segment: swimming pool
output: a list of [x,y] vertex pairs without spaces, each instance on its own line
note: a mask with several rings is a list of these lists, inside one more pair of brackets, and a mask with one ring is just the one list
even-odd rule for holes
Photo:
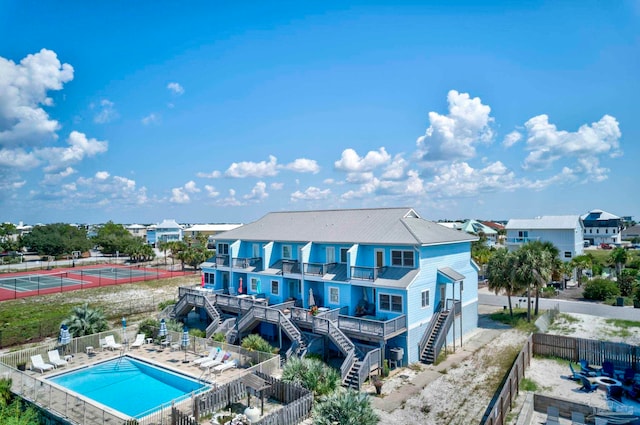
[[163,404],[192,392],[199,392],[210,387],[183,375],[125,356],[50,378],[50,381],[72,391],[131,417],[139,418],[160,408]]

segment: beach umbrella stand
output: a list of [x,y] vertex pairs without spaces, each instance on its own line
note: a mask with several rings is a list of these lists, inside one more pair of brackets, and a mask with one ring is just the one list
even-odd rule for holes
[[181,344],[184,349],[185,355],[184,359],[181,363],[188,363],[187,356],[187,351],[189,343],[189,337],[188,328],[184,325],[182,337]]

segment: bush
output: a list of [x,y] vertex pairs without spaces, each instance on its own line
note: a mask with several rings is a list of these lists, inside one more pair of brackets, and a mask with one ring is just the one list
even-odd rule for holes
[[277,352],[277,348],[270,345],[265,339],[260,336],[256,334],[251,334],[246,337],[242,339],[241,346],[246,349],[250,351],[255,351],[269,353],[273,353]]
[[189,330],[189,334],[195,337],[204,338],[206,337],[206,332],[203,330],[195,328],[190,328]]
[[226,342],[226,338],[224,333],[218,332],[219,333],[215,333],[212,337],[213,340],[217,342]]
[[338,387],[341,379],[337,370],[330,367],[320,360],[306,357],[302,358],[292,357],[285,363],[282,373],[282,380],[286,382],[298,384],[310,390],[317,396],[325,395],[335,391]]
[[328,396],[322,397],[319,403],[315,404],[313,410],[313,425],[330,425],[334,424],[349,425],[374,425],[378,424],[379,419],[370,404],[370,401],[367,394],[358,392],[349,389],[345,391],[337,391]]
[[168,306],[176,304],[176,301],[174,300],[167,300],[160,302],[158,305],[158,310],[161,311],[162,311]]
[[614,297],[620,295],[620,290],[616,282],[605,279],[593,279],[585,284],[583,295],[586,299],[602,301],[608,298]]
[[148,318],[139,323],[139,333],[144,333],[146,338],[153,338],[155,337],[160,325],[158,320],[152,318]]

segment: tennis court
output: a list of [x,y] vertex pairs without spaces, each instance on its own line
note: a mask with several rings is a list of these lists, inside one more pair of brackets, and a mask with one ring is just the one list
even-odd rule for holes
[[81,285],[83,282],[77,279],[69,278],[68,273],[45,274],[33,274],[21,275],[20,277],[0,278],[0,288],[2,288],[18,292],[24,292],[40,290],[45,290],[51,288],[56,288],[64,286],[72,286]]
[[122,279],[141,278],[149,276],[157,276],[160,271],[148,271],[144,269],[134,268],[129,267],[125,268],[121,267],[102,267],[98,268],[86,268],[75,270],[71,270],[67,273],[78,275],[82,278],[85,276],[117,280]]

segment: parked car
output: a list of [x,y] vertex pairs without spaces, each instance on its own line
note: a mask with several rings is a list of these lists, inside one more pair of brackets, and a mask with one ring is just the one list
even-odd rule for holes
[[601,243],[600,246],[601,249],[613,249],[613,246],[607,243]]

